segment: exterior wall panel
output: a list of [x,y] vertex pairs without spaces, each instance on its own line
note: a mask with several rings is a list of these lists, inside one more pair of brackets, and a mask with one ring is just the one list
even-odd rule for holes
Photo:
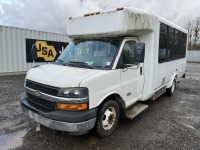
[[192,62],[200,62],[200,50],[188,50],[187,53],[187,61]]
[[12,27],[4,26],[0,26],[0,73],[18,72],[25,71],[26,71],[36,65],[45,64],[43,63],[27,63],[26,60],[26,38],[33,39],[45,40],[63,42],[68,42],[69,40],[67,36],[68,35],[62,34],[38,31],[26,29]]

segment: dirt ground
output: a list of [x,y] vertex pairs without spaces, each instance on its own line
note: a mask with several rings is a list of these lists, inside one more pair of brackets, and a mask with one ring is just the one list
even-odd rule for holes
[[160,149],[182,149],[180,150],[189,149],[193,149],[200,150],[200,72],[200,64],[196,63],[187,63],[186,79],[181,79],[180,83],[177,84],[177,88],[173,96],[171,97],[164,95],[154,101],[149,101],[146,103],[150,106],[144,112],[132,120],[121,120],[118,125],[116,131],[110,136],[106,138],[100,138],[93,133],[89,133],[79,136],[75,136],[69,135],[46,128],[42,128],[39,131],[38,124],[23,115],[21,109],[20,110],[19,97],[20,93],[24,91],[23,87],[25,75],[0,77],[0,150],[9,149],[19,149],[17,150],[25,149],[29,150],[42,149],[55,150],[53,149],[78,150],[90,149],[105,150],[110,149],[121,150],[144,149],[153,149],[151,150]]

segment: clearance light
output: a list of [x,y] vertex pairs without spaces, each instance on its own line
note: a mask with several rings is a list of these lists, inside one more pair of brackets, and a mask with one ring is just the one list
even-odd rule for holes
[[69,104],[61,103],[57,103],[57,108],[60,110],[86,110],[88,108],[88,104],[87,103],[79,104]]
[[100,10],[99,12],[90,13],[86,14],[84,14],[85,17],[90,16],[96,15],[100,14]]
[[117,8],[116,11],[124,10],[123,9],[123,7],[119,8]]
[[89,16],[89,14],[84,14],[84,16]]

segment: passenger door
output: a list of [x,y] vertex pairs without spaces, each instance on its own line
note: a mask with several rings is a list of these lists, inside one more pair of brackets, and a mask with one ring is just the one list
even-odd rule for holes
[[120,67],[121,67],[120,71],[121,77],[121,85],[123,98],[126,102],[126,108],[140,99],[142,98],[143,88],[144,82],[143,67],[143,63],[138,63],[136,47],[135,46],[136,41],[132,40],[126,40],[124,43],[119,62]]

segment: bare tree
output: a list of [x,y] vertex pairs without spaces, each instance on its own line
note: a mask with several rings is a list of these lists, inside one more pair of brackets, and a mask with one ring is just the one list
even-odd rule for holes
[[199,38],[200,22],[200,17],[198,17],[195,21],[195,23],[193,29],[194,33],[193,38],[194,36],[193,41],[193,47],[197,47],[198,42]]
[[188,31],[188,47],[191,47],[192,43],[192,35],[193,25],[191,21],[192,20],[188,20],[188,22],[186,26],[186,28]]

